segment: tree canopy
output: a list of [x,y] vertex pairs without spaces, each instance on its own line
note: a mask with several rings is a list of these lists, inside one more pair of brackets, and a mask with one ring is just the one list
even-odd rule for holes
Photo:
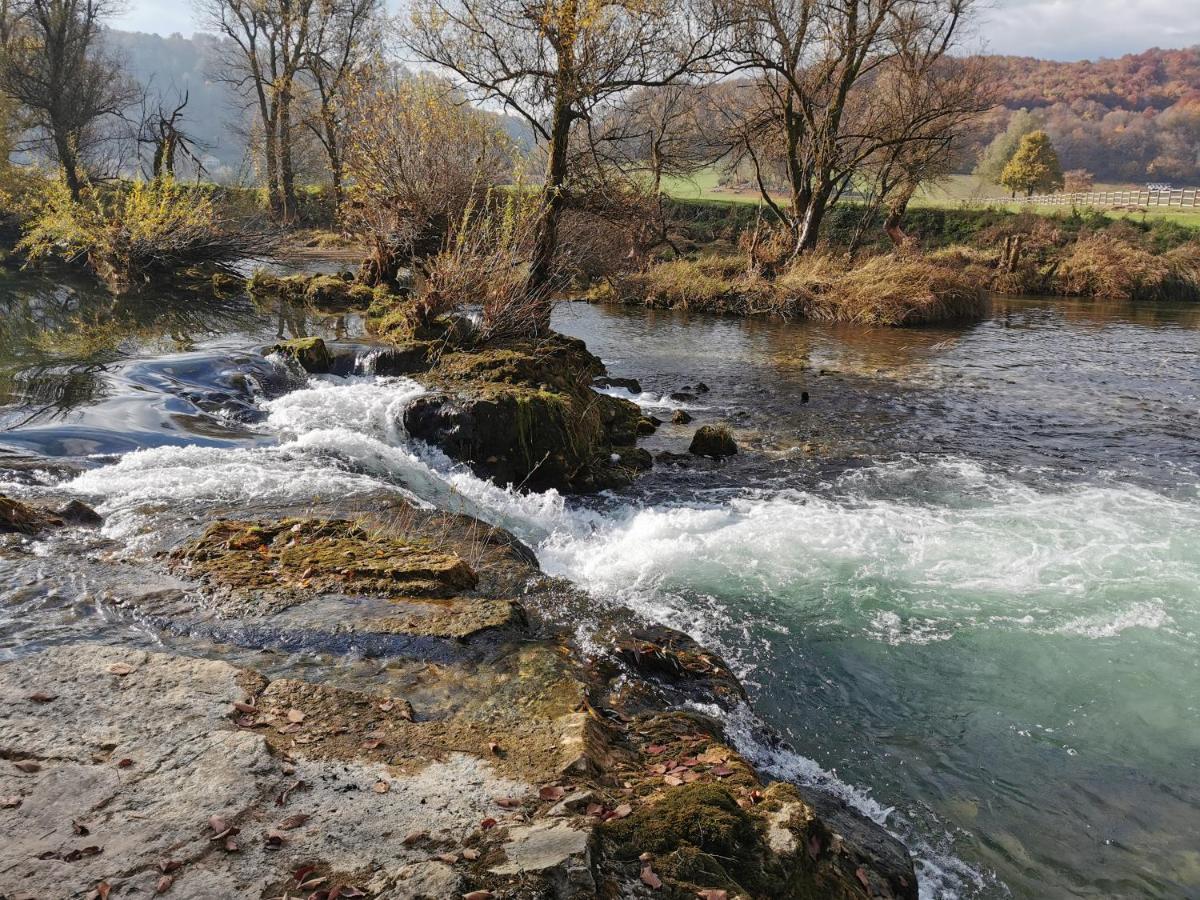
[[1019,191],[1031,196],[1034,192],[1046,193],[1063,188],[1064,176],[1058,157],[1046,131],[1035,131],[1023,137],[1017,150],[1000,175],[1000,183],[1015,193]]

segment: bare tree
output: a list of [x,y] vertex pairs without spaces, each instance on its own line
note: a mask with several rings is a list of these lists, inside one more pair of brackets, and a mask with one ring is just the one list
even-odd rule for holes
[[181,100],[172,108],[164,107],[160,100],[153,111],[144,106],[137,143],[151,150],[151,176],[155,179],[175,176],[177,164],[181,158],[190,161],[193,165],[198,176],[206,172],[198,152],[206,148],[183,129],[184,112],[189,101],[189,93],[185,92]]
[[0,89],[19,104],[23,125],[37,133],[36,142],[45,147],[59,164],[72,200],[78,200],[85,184],[88,165],[99,148],[112,136],[103,127],[120,118],[139,96],[140,88],[126,76],[119,62],[102,47],[102,20],[115,11],[114,0],[0,0]]
[[305,55],[305,73],[313,84],[317,113],[306,122],[321,144],[327,157],[335,204],[340,206],[343,198],[343,152],[340,139],[343,124],[342,103],[349,80],[379,52],[381,0],[326,0],[319,7],[316,22],[310,30],[309,45]]
[[527,122],[546,152],[542,203],[526,285],[530,295],[543,298],[540,326],[546,327],[560,222],[568,202],[571,134],[576,124],[590,120],[597,109],[636,88],[666,85],[682,78],[715,53],[714,31],[686,14],[685,5],[664,0],[416,0],[403,37],[418,59],[448,69],[480,100],[498,102]]
[[[764,203],[793,236],[793,254],[815,248],[824,216],[867,160],[889,146],[921,141],[929,118],[940,118],[940,112],[907,105],[910,120],[900,125],[890,120],[885,129],[870,95],[890,72],[903,71],[909,85],[936,70],[960,41],[963,25],[976,0],[722,0],[728,21],[731,71],[751,76],[737,85],[740,100],[725,107],[730,162],[749,162],[756,173]],[[763,173],[773,164],[782,167],[788,198],[778,203],[767,188]]]
[[262,149],[269,200],[273,214],[284,222],[294,221],[297,214],[296,175],[293,144],[294,104],[300,89],[299,76],[310,47],[310,30],[320,0],[197,0],[197,9],[207,24],[231,42],[232,51],[221,60],[221,78],[238,90],[256,110],[263,139]]

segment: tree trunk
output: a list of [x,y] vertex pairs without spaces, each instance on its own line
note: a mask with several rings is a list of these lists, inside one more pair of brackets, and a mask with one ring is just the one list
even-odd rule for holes
[[285,86],[281,95],[279,113],[279,171],[282,206],[282,219],[285,224],[294,224],[298,215],[298,203],[295,184],[292,125],[290,114],[291,91],[289,86]]
[[78,161],[71,137],[55,127],[54,132],[54,140],[56,152],[71,199],[76,202],[80,201],[83,185],[83,180],[80,175]]
[[908,236],[901,226],[910,201],[915,191],[915,186],[907,185],[902,188],[900,193],[889,203],[888,212],[884,224],[884,230],[896,248],[902,248],[908,240]]
[[334,198],[335,212],[341,205],[343,197],[343,188],[342,165],[337,125],[330,104],[323,104],[322,116],[324,129],[326,134],[325,144],[330,167],[330,175]]
[[829,199],[832,193],[833,185],[825,181],[813,192],[801,221],[797,247],[799,252],[808,252],[816,248],[819,238],[821,225],[829,204]]
[[567,175],[567,152],[571,119],[569,110],[559,91],[552,114],[551,134],[543,196],[544,207],[537,227],[526,291],[538,307],[533,329],[539,333],[548,330],[551,308],[549,293],[558,246],[558,228],[566,202],[563,190]]
[[269,206],[273,217],[277,219],[283,218],[283,205],[279,181],[279,162],[276,117],[272,116],[263,121],[265,131],[264,148]]

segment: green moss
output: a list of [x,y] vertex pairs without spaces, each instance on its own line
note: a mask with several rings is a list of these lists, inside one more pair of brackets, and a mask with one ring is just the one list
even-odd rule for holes
[[750,817],[727,790],[716,784],[698,783],[673,789],[656,803],[643,807],[628,819],[615,821],[608,826],[613,837],[626,852],[666,854],[688,846],[705,854],[714,854],[725,857],[738,857],[754,851],[758,842],[758,834]]
[[277,353],[294,360],[309,373],[319,374],[328,372],[332,364],[332,358],[323,340],[318,337],[308,337],[283,341],[271,347],[269,352]]

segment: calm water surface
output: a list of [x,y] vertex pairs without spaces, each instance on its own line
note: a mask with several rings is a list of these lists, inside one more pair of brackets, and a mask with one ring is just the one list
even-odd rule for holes
[[[202,635],[171,633],[121,608],[122,593],[144,589],[149,555],[220,509],[405,491],[503,523],[537,546],[543,565],[588,589],[603,612],[621,605],[688,631],[723,651],[747,681],[759,713],[787,737],[795,753],[755,746],[749,721],[736,723],[748,749],[781,774],[839,790],[906,840],[915,852],[927,897],[1200,897],[1200,346],[1200,309],[1000,299],[984,322],[955,329],[863,330],[566,305],[556,326],[584,338],[615,374],[640,378],[638,402],[662,418],[684,405],[696,423],[663,427],[647,446],[682,452],[696,424],[725,420],[737,428],[744,452],[724,466],[660,466],[638,484],[614,495],[568,502],[551,494],[517,497],[480,482],[403,436],[397,417],[421,388],[404,379],[376,379],[365,347],[356,373],[306,380],[259,351],[278,335],[311,334],[352,341],[362,334],[357,319],[254,306],[244,299],[161,297],[116,301],[83,288],[24,276],[0,282],[0,489],[27,496],[82,496],[108,516],[101,537],[61,537],[0,552],[0,656],[68,640],[108,640],[218,653],[274,668],[371,670],[371,659],[314,645],[277,652],[248,640],[218,645]],[[664,396],[701,382],[711,389],[681,402]]]

